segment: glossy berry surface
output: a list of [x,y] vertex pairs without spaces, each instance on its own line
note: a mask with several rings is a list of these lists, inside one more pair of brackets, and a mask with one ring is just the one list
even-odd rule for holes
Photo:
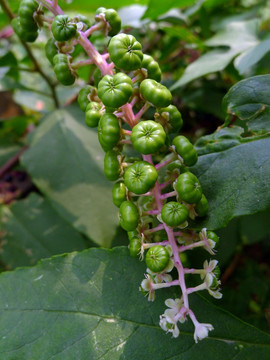
[[175,187],[175,188],[179,195],[181,199],[182,200],[186,202],[191,204],[199,202],[202,196],[202,190],[199,181],[195,175],[189,172],[188,172],[181,174],[178,178]]
[[156,107],[166,107],[170,105],[172,100],[172,96],[170,91],[164,86],[156,81],[151,79],[146,79],[141,82],[140,87],[140,91],[143,98]]
[[135,194],[143,194],[147,192],[154,187],[157,180],[158,175],[156,170],[154,166],[145,161],[138,161],[128,167],[124,175],[124,182],[128,189]]
[[138,42],[134,36],[126,34],[118,34],[112,38],[109,44],[108,49],[110,57],[116,66],[117,67],[126,71],[130,71],[138,69],[141,67],[143,56],[141,44]]
[[138,225],[139,219],[139,214],[137,208],[133,202],[129,201],[123,201],[120,207],[120,214],[119,212],[120,218],[120,224],[123,229],[127,231],[131,231],[135,230]]
[[186,221],[188,217],[188,211],[186,207],[182,204],[175,202],[171,201],[171,202],[166,203],[163,207],[161,211],[161,217],[162,219],[168,226],[173,227],[178,226]]
[[170,258],[168,250],[164,247],[159,245],[158,245],[151,247],[147,252],[145,258],[146,265],[151,271],[156,273],[160,272],[164,270],[168,264]]
[[152,154],[158,151],[165,143],[166,138],[166,134],[162,126],[154,121],[150,120],[146,120],[140,122],[132,129],[131,140],[135,149],[143,154]]

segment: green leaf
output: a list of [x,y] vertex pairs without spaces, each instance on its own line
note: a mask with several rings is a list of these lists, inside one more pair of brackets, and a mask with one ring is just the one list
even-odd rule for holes
[[125,248],[116,248],[112,251],[94,248],[83,252],[56,257],[43,261],[32,268],[3,273],[0,277],[1,296],[0,301],[1,316],[0,334],[0,352],[3,359],[8,360],[52,359],[57,360],[91,359],[110,360],[127,359],[131,360],[148,359],[163,360],[167,359],[184,360],[206,358],[210,360],[239,360],[268,359],[270,354],[270,336],[223,311],[196,295],[191,296],[191,307],[197,315],[199,321],[212,323],[215,328],[208,338],[195,345],[193,337],[193,327],[190,320],[181,326],[179,338],[175,339],[168,335],[158,326],[159,316],[165,309],[164,300],[168,297],[180,296],[177,290],[161,290],[157,295],[157,300],[152,304],[138,292],[138,288],[146,266],[130,256]]
[[227,24],[226,27],[204,43],[206,46],[216,47],[225,46],[229,49],[218,49],[208,52],[197,59],[187,67],[183,75],[170,89],[173,90],[188,83],[193,80],[208,74],[221,71],[229,64],[236,55],[257,44],[258,40],[257,35],[259,21],[254,19],[247,21],[237,21]]
[[229,116],[228,117],[228,121],[231,115],[233,115],[245,122],[249,129],[255,132],[265,133],[270,131],[270,124],[269,120],[270,110],[270,100],[269,96],[270,86],[270,75],[261,75],[248,78],[239,82],[230,89],[223,99],[223,107]]
[[185,88],[184,92],[180,90],[177,94],[182,99],[183,105],[198,112],[202,112],[206,114],[212,114],[216,117],[224,121],[224,113],[221,106],[222,100],[224,96],[224,91],[216,87],[216,82],[207,81],[200,84],[195,88],[194,86],[192,87]]
[[226,150],[201,156],[199,158],[198,164],[192,169],[199,178],[203,190],[209,202],[209,213],[206,219],[196,225],[203,226],[213,230],[224,227],[229,221],[235,217],[253,214],[265,210],[270,207],[270,193],[269,189],[270,167],[270,137],[267,138],[248,142],[231,148]]
[[86,243],[80,234],[69,224],[63,219],[59,215],[49,202],[33,192],[27,199],[16,202],[9,206],[4,206],[2,210],[2,227],[4,234],[1,243],[2,243],[1,260],[10,268],[27,265],[33,265],[39,260],[57,254],[61,254],[65,252],[71,252],[75,250],[82,250],[86,248]]
[[126,6],[119,9],[118,13],[120,17],[122,22],[122,26],[130,26],[134,28],[140,28],[144,25],[143,24],[147,22],[147,20],[141,20],[141,18],[144,13],[146,9],[146,7],[141,5],[137,5],[133,4],[135,5]]
[[254,65],[260,61],[270,50],[270,39],[267,39],[248,49],[240,55],[234,60],[234,65],[237,70],[238,70],[240,74],[244,74],[246,72]]
[[238,51],[229,49],[231,50],[216,50],[210,51],[200,57],[188,66],[187,67],[182,77],[171,86],[170,90],[174,90],[181,86],[185,85],[193,80],[203,76],[211,73],[220,71],[224,69],[228,65],[238,52]]
[[109,247],[113,238],[117,222],[116,209],[111,200],[111,185],[105,178],[103,171],[103,161],[104,153],[98,142],[96,132],[88,129],[66,111],[61,109],[52,113],[46,117],[31,138],[30,149],[24,154],[22,161],[36,185],[46,196],[62,217],[72,224],[76,228],[100,245]]
[[46,112],[51,111],[53,110],[55,106],[52,98],[50,95],[46,94],[39,93],[34,90],[15,90],[13,95],[14,101],[20,105],[25,106],[26,108],[41,112]]
[[10,69],[10,67],[6,66],[2,67],[0,67],[0,80],[7,74]]
[[270,216],[270,209],[267,209],[266,211],[255,214],[251,216],[246,216],[240,219],[239,226],[239,231],[241,235],[242,241],[245,244],[252,244],[262,240],[268,235],[270,234],[270,224],[269,220]]
[[180,8],[192,5],[197,1],[195,0],[168,0],[164,1],[156,0],[149,0],[148,7],[142,18],[143,19],[147,18],[154,19],[158,18],[161,15],[173,8]]
[[220,31],[215,35],[204,43],[207,44],[205,45],[214,47],[219,46],[227,46],[231,48],[231,49],[235,49],[241,52],[252,46],[256,45],[258,43],[258,39],[257,35],[259,26],[259,19],[253,19],[246,21],[236,21],[226,24],[225,28]]
[[210,153],[216,152],[223,151],[234,146],[240,145],[242,141],[241,135],[243,132],[243,128],[236,126],[228,128],[228,127],[221,128],[212,134],[203,136],[196,141],[195,145],[198,155],[204,155]]
[[193,45],[193,47],[195,43],[199,48],[203,48],[204,46],[203,42],[200,40],[198,36],[197,36],[191,31],[185,27],[178,26],[176,27],[164,27],[162,28],[168,35],[172,37],[176,37],[188,43]]

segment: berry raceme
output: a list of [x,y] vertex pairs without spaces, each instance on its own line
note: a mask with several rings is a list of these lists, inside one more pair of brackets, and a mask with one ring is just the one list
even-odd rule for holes
[[[59,82],[66,86],[72,85],[77,79],[76,68],[93,63],[97,68],[94,74],[94,84],[83,86],[78,95],[78,102],[85,115],[85,124],[92,128],[97,127],[98,137],[101,146],[104,151],[104,174],[109,181],[115,181],[112,192],[113,203],[119,208],[120,225],[128,232],[130,255],[146,261],[147,274],[141,285],[141,290],[152,302],[155,297],[155,291],[161,288],[178,285],[181,291],[181,298],[165,302],[171,308],[161,316],[160,326],[175,337],[179,335],[177,321],[184,322],[188,317],[194,322],[196,339],[200,339],[208,335],[208,331],[198,333],[200,325],[189,305],[188,295],[194,291],[207,290],[213,297],[220,298],[217,261],[212,260],[201,269],[184,269],[180,257],[180,253],[200,247],[214,255],[218,242],[218,237],[214,232],[203,229],[198,234],[190,228],[190,220],[195,221],[197,216],[202,217],[207,215],[208,203],[198,179],[188,167],[196,164],[198,157],[194,148],[188,139],[179,133],[183,123],[181,114],[172,103],[172,94],[161,82],[161,73],[158,63],[150,56],[142,53],[142,46],[133,35],[119,33],[122,21],[114,9],[99,8],[96,13],[95,23],[91,25],[87,18],[78,15],[72,18],[64,14],[56,2],[47,1],[21,0],[19,17],[13,20],[13,27],[18,36],[27,41],[34,41],[37,34],[36,12],[47,9],[53,13],[54,19],[48,21],[53,36],[48,42],[45,48],[47,58],[53,64],[55,73]],[[91,34],[96,31],[101,31],[106,36],[110,36],[108,53],[100,54],[91,43]],[[185,273],[200,275],[204,282],[195,288],[186,287]],[[74,46],[79,44],[89,58],[77,64],[73,58]],[[144,114],[150,107],[154,108],[155,114],[154,119],[144,118]],[[126,146],[133,147],[137,155],[133,158],[127,155]],[[169,273],[174,269],[178,276],[175,281]],[[208,324],[208,330],[212,330],[212,325]]]

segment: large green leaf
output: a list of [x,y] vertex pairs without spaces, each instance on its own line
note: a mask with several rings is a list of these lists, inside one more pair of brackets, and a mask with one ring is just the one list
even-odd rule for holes
[[259,19],[253,19],[246,21],[234,21],[226,24],[225,28],[221,30],[215,35],[204,43],[208,46],[214,47],[219,46],[226,46],[232,48],[230,49],[235,49],[241,52],[246,49],[253,46],[258,43],[258,38],[257,36],[259,28]]
[[59,110],[50,114],[37,129],[31,139],[30,148],[23,156],[22,161],[32,177],[35,184],[49,199],[52,204],[59,213],[63,217],[80,231],[85,234],[98,244],[104,246],[109,246],[116,230],[117,219],[116,210],[111,200],[111,186],[103,174],[103,159],[104,153],[98,142],[96,132],[88,129],[72,117],[67,111]]
[[188,83],[189,82],[202,76],[222,70],[229,64],[236,55],[256,45],[258,42],[257,34],[258,30],[258,20],[251,20],[247,21],[238,21],[227,24],[225,28],[220,31],[204,43],[208,46],[215,47],[227,47],[227,49],[216,49],[208,52],[197,59],[187,67],[183,75],[170,89],[173,90]]
[[264,57],[270,50],[270,39],[265,39],[267,40],[262,41],[258,44],[248,49],[240,55],[234,60],[234,65],[241,75],[242,74],[243,74]]
[[269,220],[270,216],[270,208],[265,211],[258,213],[254,215],[246,216],[241,218],[239,222],[239,232],[241,235],[242,242],[245,244],[252,244],[262,240],[268,235],[270,235],[270,224]]
[[269,181],[270,177],[270,137],[252,141],[221,151],[205,155],[199,157],[198,163],[193,169],[200,181],[204,192],[209,202],[209,213],[207,217],[200,226],[205,226],[214,230],[225,226],[232,218],[244,215],[250,215],[265,210],[270,207],[270,185]]
[[195,0],[168,0],[164,1],[156,0],[149,0],[148,7],[142,18],[146,18],[155,19],[159,17],[161,15],[165,13],[169,10],[173,8],[178,8],[185,7],[191,5],[192,5],[197,1]]
[[75,250],[82,250],[86,248],[86,242],[78,232],[59,215],[49,202],[38,195],[33,193],[27,199],[19,201],[9,206],[2,207],[2,218],[0,224],[2,220],[2,227],[4,234],[1,243],[2,243],[1,260],[10,268],[26,265],[33,265],[39,260],[57,254],[61,254],[65,252],[71,252]]
[[180,337],[175,340],[158,327],[159,315],[165,308],[164,302],[165,298],[177,295],[173,291],[161,290],[154,303],[150,303],[137,290],[142,279],[145,266],[136,259],[130,257],[126,248],[115,248],[113,251],[93,248],[84,252],[55,257],[44,261],[34,267],[1,274],[0,279],[1,294],[0,303],[1,314],[0,337],[0,349],[1,357],[6,360],[43,360],[48,359],[61,360],[78,359],[109,360],[128,359],[185,360],[205,358],[209,360],[252,360],[256,359],[267,360],[270,355],[270,336],[223,311],[196,295],[191,296],[191,306],[200,321],[213,323],[215,329],[208,338],[195,345],[193,338],[193,327],[190,321],[182,325]]
[[241,127],[237,126],[228,127],[220,128],[212,134],[203,136],[196,141],[195,145],[198,155],[203,155],[216,152],[223,151],[234,146],[240,145],[243,139],[240,135],[245,131]]
[[270,75],[261,75],[248,78],[239,82],[230,89],[223,100],[223,109],[228,113],[228,121],[232,115],[245,122],[250,130],[262,133],[270,131],[270,124],[269,120],[270,110],[270,101],[269,97],[270,87]]
[[119,9],[118,13],[121,19],[122,25],[122,27],[129,26],[133,28],[140,28],[144,25],[143,24],[147,22],[147,20],[141,20],[141,18],[145,11],[146,7],[141,5],[135,4],[134,5],[126,6]]
[[175,89],[188,83],[195,79],[211,73],[220,71],[224,69],[232,60],[238,52],[234,49],[226,50],[220,49],[216,49],[218,50],[213,50],[208,52],[200,57],[188,66],[187,67],[182,77],[177,81],[173,85],[169,90],[175,90]]

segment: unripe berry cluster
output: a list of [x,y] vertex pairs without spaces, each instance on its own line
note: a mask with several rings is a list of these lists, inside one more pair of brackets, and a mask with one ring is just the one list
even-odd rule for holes
[[[99,8],[96,13],[94,25],[88,19],[79,15],[73,19],[63,14],[56,1],[39,1],[40,7],[35,0],[21,0],[19,18],[14,20],[14,28],[17,34],[27,41],[32,41],[37,34],[37,24],[48,21],[53,37],[48,42],[45,48],[47,58],[53,65],[57,80],[64,85],[71,85],[76,81],[76,68],[92,63],[96,65],[95,84],[83,87],[78,94],[78,102],[85,115],[85,123],[92,128],[97,127],[99,143],[104,151],[104,172],[107,179],[115,182],[112,191],[113,202],[119,209],[120,226],[128,232],[130,255],[145,260],[147,268],[146,278],[141,282],[140,291],[152,301],[155,297],[155,290],[176,285],[180,286],[182,296],[176,300],[168,299],[165,304],[169,307],[160,318],[160,326],[175,337],[179,335],[178,322],[184,322],[189,315],[195,326],[194,337],[196,341],[208,335],[208,331],[213,329],[210,324],[200,324],[189,306],[188,295],[194,292],[205,289],[214,297],[220,298],[219,285],[219,269],[215,260],[205,261],[203,269],[188,269],[183,267],[180,256],[183,252],[199,247],[203,248],[213,255],[218,244],[218,237],[214,232],[203,229],[197,233],[189,227],[190,220],[205,216],[208,211],[208,203],[198,179],[189,168],[197,162],[198,158],[195,148],[185,136],[179,135],[183,122],[181,114],[172,103],[172,94],[161,82],[161,71],[159,65],[151,56],[143,54],[141,45],[134,36],[120,33],[121,21],[116,11],[112,9]],[[111,36],[108,47],[108,53],[99,54],[89,38],[94,31],[102,31],[105,36]],[[80,44],[90,58],[79,63],[73,63],[72,52],[75,44]],[[186,288],[185,274],[199,274],[204,282],[195,288]],[[23,35],[16,27],[15,21],[30,33],[36,33],[31,37]],[[56,16],[49,19],[43,15],[43,6]],[[147,112],[152,106],[155,110],[154,118],[149,119]],[[175,268],[178,275],[174,281],[170,273]],[[134,149],[131,157],[129,148]]]

